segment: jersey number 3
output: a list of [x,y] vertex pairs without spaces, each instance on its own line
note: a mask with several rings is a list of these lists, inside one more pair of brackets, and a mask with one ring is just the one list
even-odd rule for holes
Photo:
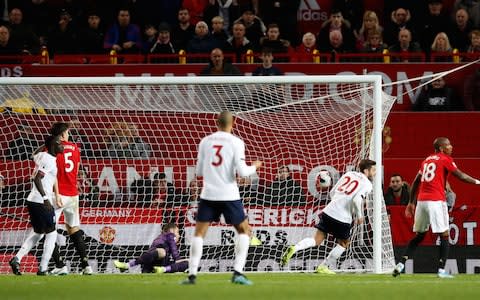
[[215,150],[215,154],[216,160],[212,162],[212,165],[216,167],[220,166],[222,164],[223,160],[223,158],[220,152],[223,147],[222,145],[213,145],[213,147]]

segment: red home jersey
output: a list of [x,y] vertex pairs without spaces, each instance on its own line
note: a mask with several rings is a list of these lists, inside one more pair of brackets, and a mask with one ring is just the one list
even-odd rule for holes
[[57,166],[58,170],[57,177],[59,192],[61,195],[68,196],[75,196],[79,194],[77,184],[77,179],[78,171],[80,160],[80,151],[76,144],[74,143],[62,141],[64,148],[64,152],[57,155]]
[[451,157],[443,153],[435,153],[426,158],[422,163],[419,172],[421,175],[421,181],[417,198],[418,201],[437,200],[446,201],[445,189],[446,183],[449,173],[455,171],[457,168]]

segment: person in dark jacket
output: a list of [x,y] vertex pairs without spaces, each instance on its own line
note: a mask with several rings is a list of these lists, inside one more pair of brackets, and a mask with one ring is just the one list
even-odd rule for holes
[[288,166],[283,165],[279,167],[277,175],[274,181],[266,188],[265,193],[263,199],[263,205],[268,206],[299,206],[306,205],[306,199],[303,191],[301,185],[292,178]]
[[447,86],[444,79],[440,77],[435,80],[429,84],[426,88],[422,90],[417,98],[415,103],[412,110],[419,111],[455,111],[460,109],[455,93],[453,89]]
[[224,55],[222,49],[216,48],[211,51],[210,59],[211,61],[209,65],[201,71],[200,75],[224,75],[243,76],[239,69],[232,65],[224,62]]
[[410,189],[407,183],[405,182],[400,174],[393,174],[390,178],[390,182],[389,187],[384,195],[385,205],[407,205],[409,201],[409,197]]

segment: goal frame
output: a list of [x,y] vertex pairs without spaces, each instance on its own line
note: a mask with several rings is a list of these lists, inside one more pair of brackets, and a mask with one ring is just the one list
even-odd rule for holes
[[290,75],[284,76],[268,76],[264,77],[244,76],[208,76],[204,77],[184,76],[147,76],[89,77],[0,77],[0,86],[9,85],[180,85],[178,84],[187,85],[191,84],[198,85],[227,84],[304,84],[327,83],[337,84],[346,83],[371,83],[373,87],[374,106],[373,113],[373,126],[371,146],[372,148],[371,155],[377,164],[377,172],[373,184],[373,195],[375,199],[373,209],[373,272],[378,274],[382,272],[382,235],[381,200],[383,199],[382,184],[382,87],[382,79],[381,75],[302,75],[300,76]]

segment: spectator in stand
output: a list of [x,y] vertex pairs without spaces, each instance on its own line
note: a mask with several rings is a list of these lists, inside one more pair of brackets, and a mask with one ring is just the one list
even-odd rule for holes
[[106,130],[107,142],[107,148],[103,155],[105,156],[113,158],[137,158],[146,159],[151,156],[151,146],[143,141],[143,140],[139,135],[137,125],[124,122],[115,122],[110,128]]
[[262,65],[256,68],[252,73],[253,76],[279,76],[284,74],[281,70],[273,66],[272,62],[273,62],[274,57],[271,49],[267,48],[263,48],[261,54],[260,53],[260,58],[262,61]]
[[456,201],[456,193],[452,190],[451,186],[447,180],[445,189],[446,197],[446,201],[449,214],[452,211]]
[[82,54],[100,54],[105,53],[105,49],[103,47],[105,37],[104,28],[101,22],[102,21],[99,15],[96,11],[89,11],[87,14],[87,26],[79,32],[82,32],[79,36],[79,48]]
[[237,22],[233,26],[233,35],[227,41],[227,48],[225,52],[230,53],[235,53],[236,57],[236,62],[238,63],[243,62],[242,57],[249,50],[255,51],[254,44],[253,46],[245,35],[246,31],[245,30],[245,24]]
[[228,63],[224,63],[224,57],[223,52],[220,48],[216,48],[211,51],[210,60],[209,66],[208,66],[201,71],[200,75],[211,75],[215,76],[224,75],[241,76],[243,75],[238,68]]
[[105,37],[104,44],[104,48],[109,51],[114,50],[119,54],[131,54],[140,53],[142,46],[141,35],[139,26],[135,24],[131,24],[130,19],[130,10],[122,8],[118,11],[117,18],[117,22],[112,26],[108,30]]
[[190,23],[190,15],[188,9],[182,7],[178,12],[178,24],[173,29],[171,33],[171,38],[178,51],[187,49],[188,42],[192,39],[195,33],[195,26]]
[[56,54],[73,54],[78,52],[78,29],[75,24],[70,13],[66,10],[62,10],[59,15],[59,20],[57,24],[50,30],[47,36],[47,45],[50,55],[53,56]]
[[[170,26],[166,23],[162,23],[159,25],[158,36],[156,43],[152,47],[149,52],[152,54],[174,54],[177,52],[176,47],[172,42],[170,36]],[[164,63],[173,62],[171,58],[152,58],[151,63]],[[177,62],[177,57],[173,59]]]
[[212,18],[212,28],[211,35],[214,41],[214,42],[216,48],[220,48],[225,51],[227,47],[227,41],[229,37],[227,33],[224,28],[224,20],[221,16],[216,16]]
[[299,45],[299,39],[297,31],[297,15],[298,9],[300,5],[301,0],[264,0],[259,2],[259,7],[260,13],[265,24],[271,24],[273,23],[278,25],[281,34],[281,38],[287,40],[294,45]]
[[248,177],[243,177],[237,176],[237,183],[239,188],[240,196],[245,206],[252,206],[257,205],[258,200],[257,198],[257,194],[253,187],[252,186],[252,181],[251,177],[247,176]]
[[357,51],[362,51],[365,47],[368,40],[368,37],[371,32],[378,32],[382,33],[384,29],[380,26],[378,18],[374,11],[366,10],[363,16],[363,21],[361,26],[359,30],[357,31],[354,30],[354,35],[356,39],[356,43],[355,43]]
[[[383,42],[382,33],[379,31],[374,30],[369,32],[366,43],[365,43],[364,47],[361,52],[364,53],[383,53],[384,49],[388,49],[387,45]],[[370,57],[366,59],[366,60],[370,62],[382,62],[384,58],[380,57]]]
[[146,177],[141,177],[134,180],[130,186],[130,195],[129,204],[139,207],[144,207],[152,205],[152,200],[154,196],[153,189],[153,181]]
[[461,8],[465,9],[468,13],[470,19],[471,19],[473,27],[476,28],[480,28],[480,1],[478,0],[456,0],[454,5],[454,9],[455,11]]
[[324,49],[325,52],[329,52],[331,55],[331,61],[336,61],[338,57],[337,54],[347,53],[350,52],[350,49],[346,47],[343,37],[342,32],[339,30],[332,30],[329,34],[329,42]]
[[302,44],[297,47],[296,50],[296,55],[295,60],[298,62],[313,62],[313,52],[317,49],[316,46],[316,38],[314,34],[310,32],[308,32],[303,35],[302,40]]
[[473,29],[473,25],[466,10],[460,7],[455,13],[455,20],[452,25],[449,26],[448,34],[451,44],[454,49],[458,49],[459,52],[466,52],[468,47],[470,43],[469,34]]
[[158,173],[154,175],[153,184],[153,188],[152,207],[157,207],[163,209],[163,223],[169,223],[177,222],[181,215],[181,211],[179,208],[182,204],[181,193],[178,192],[173,184],[167,181],[166,174],[164,173]]
[[263,196],[263,206],[302,206],[307,204],[306,201],[305,195],[301,186],[301,185],[292,178],[288,166],[283,165],[278,168],[278,172],[276,177],[274,181],[267,187]]
[[75,118],[70,120],[69,136],[69,140],[77,145],[80,149],[81,153],[81,157],[85,158],[90,159],[94,158],[94,152],[91,144],[88,139],[88,137],[83,130],[80,120],[77,118]]
[[27,123],[23,123],[17,126],[19,134],[20,135],[9,143],[9,146],[5,153],[6,159],[13,160],[27,160],[32,159],[32,154],[40,145],[39,141],[37,140],[33,131],[31,127]]
[[238,22],[244,24],[246,31],[245,35],[252,45],[257,49],[259,49],[260,39],[265,36],[266,28],[263,22],[260,18],[256,16],[251,8],[246,8],[243,12],[240,18],[235,21],[236,24]]
[[289,52],[291,55],[293,51],[290,45],[290,41],[282,39],[280,39],[280,29],[277,24],[273,23],[268,25],[266,36],[260,39],[260,48],[270,48],[273,53],[283,55],[281,58],[278,58],[278,61],[289,61]]
[[[329,52],[331,49],[330,41],[331,39],[331,31],[340,31],[342,38],[343,49],[346,51],[352,51],[354,48],[355,38],[352,30],[349,21],[344,19],[341,12],[337,10],[332,9],[329,19],[322,24],[317,40],[317,48],[322,52]],[[337,34],[334,36],[338,36]]]
[[409,54],[421,52],[421,47],[416,41],[412,41],[412,37],[411,32],[407,29],[401,29],[398,34],[398,42],[389,47],[389,52],[398,55],[391,60],[400,62],[408,62],[413,60],[409,58]]
[[203,14],[208,5],[210,0],[183,0],[182,2],[182,6],[187,9],[190,13],[191,19],[191,23],[194,25],[203,20],[204,15]]
[[409,10],[402,7],[400,7],[391,12],[391,20],[385,25],[384,40],[388,44],[386,45],[391,45],[395,44],[398,40],[399,32],[404,29],[408,29],[412,36],[414,36],[414,27],[410,20],[411,19],[411,15]]
[[465,110],[470,111],[480,111],[480,69],[476,69],[473,73],[467,76],[464,81],[464,89],[463,102]]
[[[21,50],[14,45],[10,40],[10,32],[9,28],[4,25],[0,25],[0,55],[19,55],[21,54]],[[6,61],[3,59],[0,61],[3,63],[15,63],[16,59],[10,61],[10,60]]]
[[442,0],[428,0],[428,13],[425,18],[422,18],[421,23],[418,31],[419,35],[419,39],[422,49],[427,53],[429,53],[433,41],[438,33],[447,31],[449,23],[449,17],[444,13]]
[[200,200],[201,184],[196,178],[195,178],[190,181],[186,192],[182,197],[182,205],[186,205],[190,208],[197,208]]
[[453,50],[450,44],[449,39],[446,33],[444,32],[439,32],[435,37],[435,38],[431,46],[431,50],[430,53],[431,57],[431,61],[440,62],[451,62],[452,60],[452,52]]
[[333,0],[332,9],[336,10],[341,12],[343,17],[350,22],[352,30],[356,31],[358,32],[362,25],[363,17],[365,12],[364,7],[363,1],[353,0]]
[[10,10],[9,16],[10,38],[12,43],[16,48],[20,49],[22,53],[31,54],[39,54],[40,45],[39,38],[35,33],[30,25],[23,22],[23,11],[19,8],[14,8]]
[[84,168],[80,167],[77,178],[77,184],[79,191],[79,199],[80,207],[88,206],[93,207],[98,206],[99,196],[99,187],[94,184],[93,180],[89,177],[88,173]]
[[480,55],[480,30],[476,29],[475,29],[470,32],[470,43],[468,47],[466,52],[473,56],[468,59],[473,60],[477,59]]
[[157,42],[158,38],[158,32],[157,28],[153,25],[151,24],[147,24],[146,26],[145,24],[144,34],[142,44],[143,49],[142,52],[145,53],[149,53],[153,46]]
[[447,86],[445,81],[443,77],[437,78],[422,90],[417,98],[413,107],[413,110],[418,111],[452,111],[459,110],[459,106],[457,98],[453,89]]
[[210,53],[215,47],[216,49],[216,44],[213,38],[209,32],[208,25],[203,21],[199,21],[195,27],[195,34],[189,42],[187,46],[187,53]]
[[16,184],[8,185],[8,180],[4,176],[0,175],[0,207],[20,207],[25,205],[25,198],[26,200],[31,189],[30,178],[27,178],[26,182]]
[[385,204],[388,206],[391,205],[407,205],[409,201],[409,197],[410,189],[406,181],[405,182],[400,174],[395,173],[391,175],[390,180],[389,187],[384,195]]

